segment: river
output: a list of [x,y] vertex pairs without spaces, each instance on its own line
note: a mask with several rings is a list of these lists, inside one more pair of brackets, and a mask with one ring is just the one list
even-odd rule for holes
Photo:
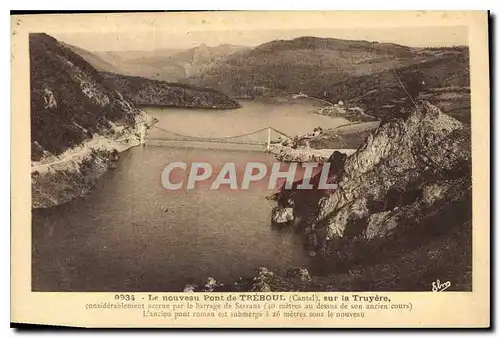
[[[282,274],[291,266],[308,266],[308,258],[302,247],[302,239],[291,231],[273,229],[270,225],[270,211],[275,203],[264,198],[269,191],[258,189],[243,191],[211,191],[207,189],[168,191],[162,186],[160,179],[163,168],[171,161],[206,161],[215,166],[221,165],[227,161],[241,163],[251,160],[272,164],[275,158],[261,151],[217,149],[205,149],[192,147],[148,144],[144,147],[136,147],[122,153],[116,169],[105,173],[91,193],[84,197],[54,208],[33,210],[33,240],[32,271],[33,291],[180,291],[189,283],[200,284],[210,276],[219,281],[232,281],[241,276],[252,276],[261,265]],[[268,126],[272,126],[291,135],[312,130],[315,126],[332,127],[347,123],[346,120],[311,114],[312,106],[303,104],[266,104],[254,102],[243,102],[243,108],[235,110],[212,110],[147,108],[148,112],[159,120],[158,126],[183,134],[207,137],[225,137],[249,132]],[[155,130],[149,136],[159,136]]]

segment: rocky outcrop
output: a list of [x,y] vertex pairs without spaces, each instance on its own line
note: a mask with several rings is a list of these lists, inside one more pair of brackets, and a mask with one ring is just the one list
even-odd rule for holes
[[268,280],[273,278],[275,276],[273,272],[264,267],[260,267],[256,275],[251,282],[251,287],[250,291],[257,292],[269,292],[273,291],[270,286],[268,282]]
[[307,269],[296,267],[290,269],[286,277],[281,276],[277,274],[265,267],[259,267],[252,277],[241,278],[234,282],[226,284],[217,282],[214,278],[209,277],[203,285],[199,285],[187,284],[183,290],[185,292],[265,292],[290,291],[303,289],[311,283],[312,279]]
[[[394,217],[406,215],[411,210],[423,214],[423,207],[431,207],[439,201],[451,202],[452,197],[459,198],[470,189],[470,135],[460,122],[442,113],[436,107],[424,102],[406,121],[400,120],[383,125],[372,135],[353,157],[347,160],[342,174],[338,181],[339,189],[320,201],[320,212],[317,218],[318,223],[324,221],[327,239],[345,236],[347,230],[354,222],[368,218],[368,226],[365,231],[357,232],[354,236],[360,235],[366,238],[372,238],[374,233],[384,236],[388,235],[390,226],[391,222],[387,217],[378,217],[376,222],[373,217],[378,212],[391,212]],[[423,191],[429,191],[428,185],[447,185],[451,179],[458,189],[451,189],[448,194],[442,194],[441,199],[434,198],[432,205],[424,204],[420,207]],[[380,231],[374,232],[369,230],[375,227]]]
[[301,282],[307,282],[311,281],[311,277],[307,269],[298,267],[290,268],[287,272],[287,276],[288,278],[295,279]]
[[[382,124],[353,155],[347,157],[342,169],[330,178],[339,187],[322,194],[316,193],[317,206],[304,207],[312,198],[305,199],[302,195],[314,193],[303,191],[280,194],[272,219],[279,219],[284,212],[290,214],[293,207],[293,219],[287,218],[287,222],[300,225],[308,236],[310,244],[318,252],[325,254],[332,251],[347,259],[352,259],[351,254],[368,243],[381,243],[385,241],[402,244],[428,239],[438,232],[447,232],[449,226],[459,220],[467,222],[467,211],[471,209],[471,165],[470,132],[467,126],[442,112],[436,107],[423,101],[404,119],[398,119]],[[449,212],[455,212],[456,219],[449,220]],[[419,234],[419,239],[409,237],[415,233]],[[431,224],[437,228],[429,228]]]
[[[310,182],[312,189],[304,189],[300,190],[296,188],[303,180],[295,181],[292,185],[291,189],[285,189],[281,188],[278,192],[273,195],[273,199],[277,201],[277,205],[273,209],[271,215],[272,224],[280,228],[288,226],[301,227],[305,220],[311,219],[317,214],[320,200],[326,195],[330,193],[328,189],[318,189],[323,164],[320,163],[316,174],[311,177]],[[327,184],[334,184],[333,179],[337,174],[343,170],[348,155],[347,154],[336,151],[324,162],[329,164],[328,179]]]

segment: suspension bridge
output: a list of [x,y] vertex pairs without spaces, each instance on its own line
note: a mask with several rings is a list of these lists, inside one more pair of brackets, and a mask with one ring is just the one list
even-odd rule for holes
[[267,149],[269,149],[271,142],[278,139],[289,139],[292,137],[270,126],[259,129],[254,131],[241,134],[221,137],[201,137],[183,134],[166,129],[155,125],[150,131],[155,131],[146,137],[147,141],[160,141],[183,142],[191,142],[212,143],[238,145],[248,145],[261,147]]

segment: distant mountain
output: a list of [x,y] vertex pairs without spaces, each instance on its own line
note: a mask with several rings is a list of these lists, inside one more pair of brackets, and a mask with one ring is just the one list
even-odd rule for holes
[[70,44],[62,43],[72,50],[97,69],[97,70],[102,71],[116,73],[133,76],[142,76],[148,78],[169,81],[173,81],[185,76],[184,67],[173,65],[170,67],[167,66],[163,68],[148,65],[148,63],[143,61],[149,58],[166,58],[173,54],[180,52],[180,49],[162,49],[150,51],[119,51],[91,52]]
[[214,47],[210,47],[202,43],[201,45],[173,55],[166,60],[158,60],[158,62],[153,64],[162,67],[165,62],[178,64],[183,66],[185,70],[185,77],[193,76],[210,69],[213,66],[219,62],[223,62],[229,57],[233,55],[238,55],[243,52],[250,50],[249,47],[225,44]]
[[62,42],[60,43],[74,52],[83,58],[87,62],[93,66],[93,67],[99,71],[116,72],[120,70],[111,63],[107,61],[103,58],[93,53],[79,47]]
[[215,47],[211,47],[201,44],[202,45],[187,50],[177,49],[161,49],[149,51],[120,51],[98,52],[91,53],[97,60],[90,59],[86,60],[91,63],[96,67],[105,62],[108,67],[101,67],[100,70],[132,76],[138,76],[156,80],[171,82],[180,80],[208,69],[215,63],[225,60],[225,58],[235,53],[249,49],[247,47],[224,44]]
[[139,76],[155,80],[170,81],[176,81],[181,78],[185,78],[185,71],[183,66],[167,62],[160,66],[149,61],[150,59],[157,60],[163,60],[167,59],[172,55],[182,51],[181,49],[159,49],[150,51],[118,51],[94,52],[95,55],[113,66],[113,70],[109,69],[103,69],[106,71],[132,76]]
[[[332,102],[344,101],[356,103],[375,115],[381,116],[385,114],[384,106],[394,106],[394,101],[411,101],[409,97],[415,98],[428,88],[448,86],[469,86],[468,77],[469,62],[467,47],[425,49],[402,46],[397,44],[310,37],[302,37],[291,40],[279,40],[265,43],[250,50],[244,50],[201,70],[198,75],[193,75],[182,82],[212,88],[234,97],[243,97],[250,98],[278,96],[302,93]],[[402,86],[401,82],[406,88],[406,93]]]
[[[272,53],[281,51],[304,50],[310,50],[351,51],[356,51],[368,53],[391,54],[397,54],[403,56],[407,56],[412,54],[411,48],[393,43],[387,43],[371,42],[359,40],[347,40],[332,38],[321,38],[309,36],[304,36],[289,40],[276,40],[262,44],[253,49],[249,54],[254,55],[259,55],[265,53]],[[365,59],[368,59],[368,55],[365,55]]]
[[298,93],[314,89],[320,93],[335,84],[354,77],[389,69],[393,58],[411,60],[415,56],[411,48],[392,44],[386,44],[311,37],[302,37],[291,40],[279,40],[266,43],[245,52],[236,54],[199,75],[191,77],[188,82],[199,84],[222,90],[232,95],[255,95],[259,96],[265,93]]
[[184,49],[162,48],[163,49],[145,50],[134,50],[112,51],[93,51],[92,53],[111,63],[116,62],[128,62],[132,63],[140,61],[143,59],[154,57],[160,57],[164,58],[180,52],[184,51]]
[[166,50],[144,51],[118,51],[96,52],[91,52],[70,44],[62,43],[67,47],[82,57],[86,61],[100,71],[116,73],[133,76],[141,76],[153,79],[172,81],[184,76],[184,71],[182,67],[167,67],[164,69],[148,66],[140,61],[144,58],[153,57],[167,57],[172,54],[179,52],[181,50]]

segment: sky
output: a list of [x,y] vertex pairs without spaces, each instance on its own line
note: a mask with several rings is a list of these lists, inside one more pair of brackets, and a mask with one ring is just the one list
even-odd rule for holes
[[254,47],[263,43],[279,39],[287,40],[302,36],[309,36],[335,38],[353,40],[362,40],[384,42],[390,42],[415,47],[430,47],[460,45],[467,45],[467,28],[463,26],[446,26],[432,27],[427,26],[423,27],[410,27],[347,29],[326,29],[276,30],[244,30],[212,31],[191,31],[176,29],[159,31],[155,30],[136,32],[125,32],[120,30],[100,32],[96,30],[95,32],[56,33],[51,35],[63,41],[91,51],[109,51],[171,49],[188,49],[199,45],[203,43],[209,46],[216,46],[222,44],[228,44],[248,46]]

